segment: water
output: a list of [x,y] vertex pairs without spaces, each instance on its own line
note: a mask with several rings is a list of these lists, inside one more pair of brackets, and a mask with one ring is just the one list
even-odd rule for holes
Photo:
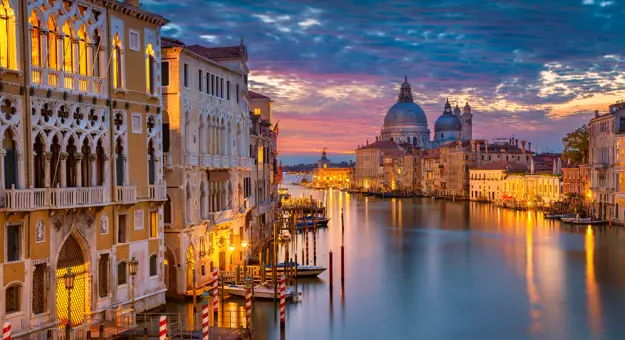
[[[625,259],[625,235],[620,227],[573,227],[543,219],[541,214],[506,210],[479,203],[442,201],[425,198],[384,200],[335,191],[309,191],[305,189],[289,187],[291,194],[306,192],[326,201],[330,222],[329,229],[320,229],[318,240],[318,265],[327,265],[330,248],[334,251],[334,294],[330,300],[328,272],[302,283],[303,299],[302,303],[287,303],[285,339],[618,339],[625,333]],[[257,339],[280,339],[279,321],[272,302],[256,302],[253,320]],[[342,293],[340,284],[341,208],[345,211],[345,287]],[[244,301],[232,299],[232,307],[242,306]]]

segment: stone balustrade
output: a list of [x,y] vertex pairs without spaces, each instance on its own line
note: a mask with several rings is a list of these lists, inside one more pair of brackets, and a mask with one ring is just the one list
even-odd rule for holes
[[92,187],[78,188],[74,187],[72,188],[48,188],[26,189],[12,189],[0,191],[0,209],[5,209],[8,211],[29,211],[43,209],[55,209],[102,205],[110,202],[107,190],[103,187]]
[[136,186],[117,186],[116,189],[117,194],[116,199],[117,203],[126,204],[131,204],[136,202]]
[[104,78],[79,75],[71,73],[67,73],[62,70],[49,69],[37,66],[31,66],[31,80],[33,84],[36,84],[45,88],[51,88],[61,90],[66,90],[75,91],[80,93],[100,95],[106,94]]
[[149,195],[151,200],[165,201],[167,200],[166,191],[166,183],[161,183],[163,184],[159,184],[149,185]]

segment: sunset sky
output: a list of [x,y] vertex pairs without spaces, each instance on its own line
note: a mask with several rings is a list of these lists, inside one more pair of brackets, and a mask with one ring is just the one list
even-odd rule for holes
[[426,112],[430,128],[443,110],[445,98],[462,105],[468,100],[474,111],[474,138],[515,137],[528,140],[541,151],[562,151],[561,138],[565,133],[586,123],[595,109],[607,111],[608,105],[625,97],[625,38],[625,6],[622,2],[590,0],[560,1],[509,0],[496,2],[479,0],[295,1],[253,1],[145,0],[141,2],[145,9],[161,14],[172,21],[162,29],[162,35],[178,38],[189,44],[199,43],[208,46],[238,45],[241,36],[248,47],[251,89],[274,98],[273,122],[279,121],[279,152],[285,164],[314,161],[325,146],[332,161],[352,159],[355,146],[375,139],[380,130],[387,109],[396,102],[397,92],[405,73],[413,88],[415,100]]

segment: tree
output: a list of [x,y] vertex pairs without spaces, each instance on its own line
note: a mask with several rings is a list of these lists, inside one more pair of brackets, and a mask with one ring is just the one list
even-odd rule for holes
[[587,125],[583,125],[583,126],[565,135],[562,141],[564,145],[564,149],[562,157],[565,159],[570,160],[571,163],[580,163],[584,162],[588,160],[589,142],[589,130]]

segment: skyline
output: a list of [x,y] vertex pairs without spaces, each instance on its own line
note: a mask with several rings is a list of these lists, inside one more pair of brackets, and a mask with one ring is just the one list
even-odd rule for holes
[[280,122],[280,157],[286,165],[317,160],[322,148],[327,147],[332,161],[352,159],[355,147],[373,141],[380,130],[387,109],[395,103],[398,90],[405,74],[412,86],[416,103],[425,110],[431,130],[435,120],[442,112],[446,98],[462,107],[468,100],[474,112],[474,138],[514,137],[531,141],[533,146],[542,150],[562,151],[561,138],[568,132],[588,122],[595,110],[606,111],[609,105],[624,97],[625,77],[619,73],[625,63],[625,56],[615,53],[625,45],[618,35],[625,27],[618,17],[625,13],[625,7],[618,1],[512,1],[490,4],[467,0],[443,1],[420,1],[417,5],[402,1],[355,3],[321,1],[296,1],[259,3],[244,1],[218,3],[196,0],[178,3],[174,0],[149,0],[142,3],[146,9],[166,16],[172,22],[163,28],[162,35],[181,39],[187,44],[199,43],[208,46],[237,45],[242,36],[249,50],[250,89],[270,96],[274,101],[272,122]]

